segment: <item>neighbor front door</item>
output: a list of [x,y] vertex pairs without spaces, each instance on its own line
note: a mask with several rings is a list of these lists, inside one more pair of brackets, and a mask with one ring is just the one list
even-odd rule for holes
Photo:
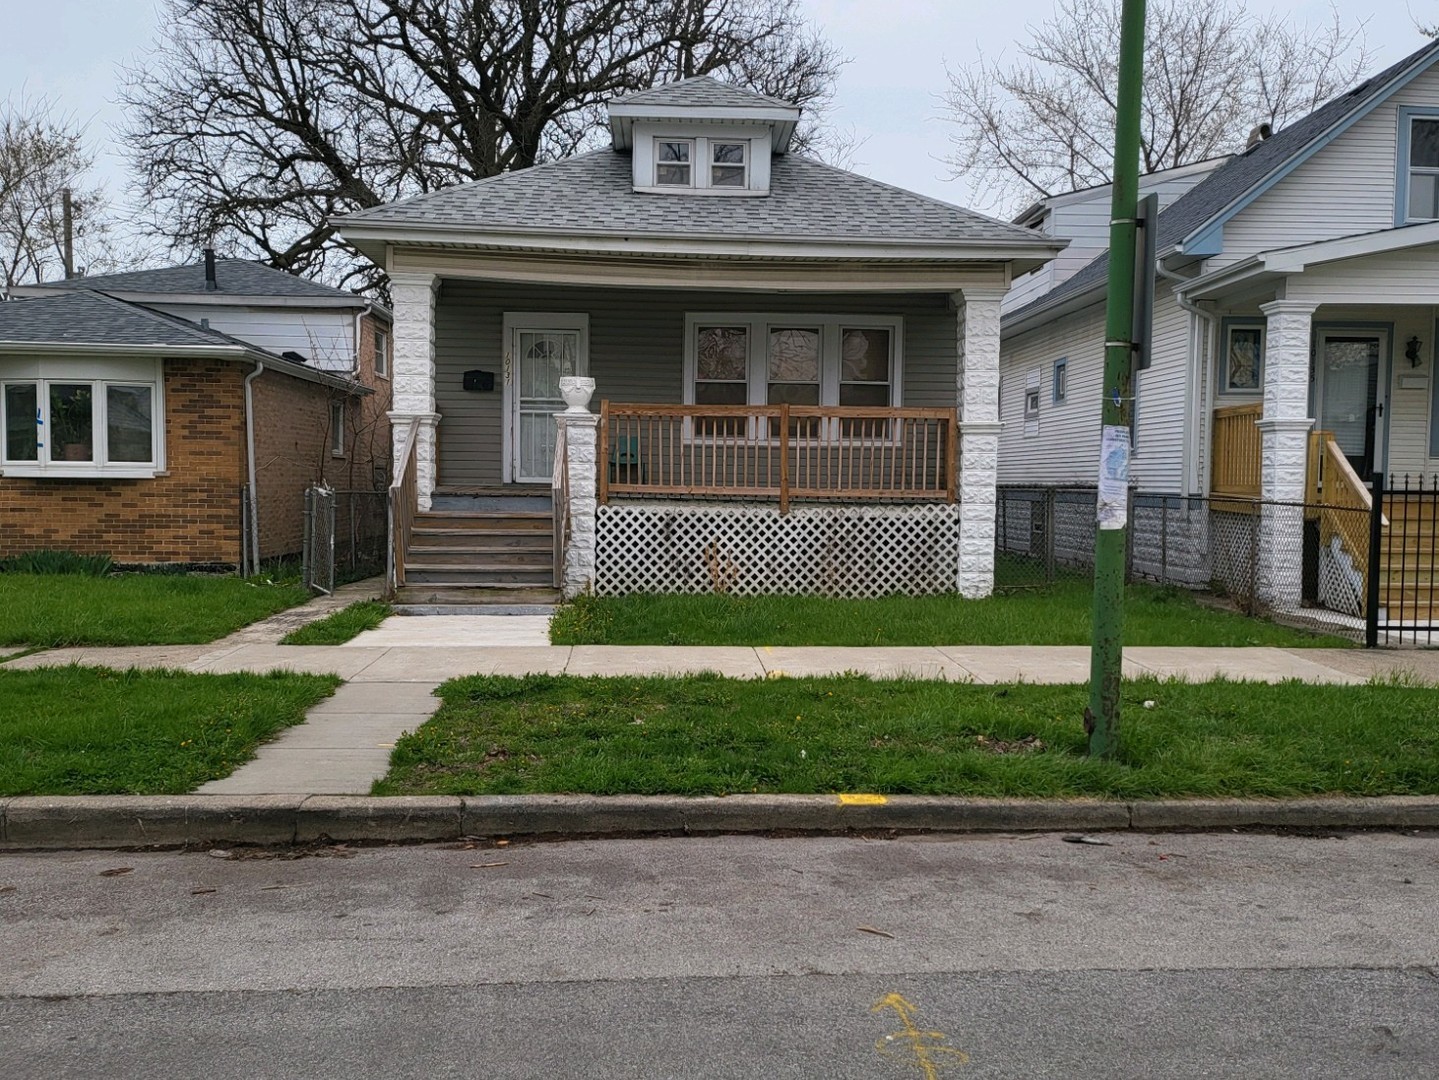
[[506,380],[508,415],[508,480],[519,483],[550,483],[552,475],[556,434],[555,415],[564,408],[558,380],[566,375],[584,375],[587,371],[587,318],[582,315],[548,315],[520,314],[506,317],[507,333]]
[[1318,429],[1331,433],[1359,476],[1367,482],[1384,461],[1384,393],[1388,339],[1385,331],[1361,329],[1320,330],[1316,341],[1313,389]]

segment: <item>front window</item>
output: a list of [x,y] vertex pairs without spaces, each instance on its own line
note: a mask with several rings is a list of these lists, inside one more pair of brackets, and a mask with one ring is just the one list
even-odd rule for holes
[[1224,392],[1239,393],[1256,393],[1262,388],[1264,332],[1262,325],[1237,325],[1228,327],[1225,355],[1225,369],[1222,382]]
[[899,354],[902,331],[901,320],[891,317],[810,316],[799,318],[761,315],[693,316],[689,319],[691,360],[686,402],[704,405],[788,405],[796,407],[830,406],[884,408],[899,404]]
[[4,432],[0,464],[9,475],[94,475],[102,472],[149,475],[158,464],[158,385],[154,383],[67,378],[18,378],[0,382],[0,423]]
[[1431,117],[1415,117],[1410,120],[1409,137],[1408,185],[1406,220],[1411,221],[1439,219],[1439,116]]
[[687,187],[692,186],[694,142],[687,140],[658,140],[656,147],[656,186]]

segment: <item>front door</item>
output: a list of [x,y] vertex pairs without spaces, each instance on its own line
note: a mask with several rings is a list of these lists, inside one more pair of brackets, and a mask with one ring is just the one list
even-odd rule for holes
[[1359,476],[1367,482],[1384,463],[1384,387],[1388,340],[1385,331],[1336,329],[1320,331],[1317,336],[1312,387],[1319,429],[1331,433]]
[[559,385],[560,377],[587,374],[587,316],[581,315],[518,314],[505,316],[507,347],[505,370],[508,422],[506,479],[519,483],[550,483],[552,476],[556,431],[554,416],[564,408]]

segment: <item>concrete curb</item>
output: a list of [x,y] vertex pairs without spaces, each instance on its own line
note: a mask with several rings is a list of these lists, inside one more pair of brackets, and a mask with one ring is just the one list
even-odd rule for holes
[[294,795],[247,796],[187,795],[30,797],[0,798],[0,850],[178,847],[229,844],[277,845],[328,841],[350,843],[443,841],[469,837],[545,837],[554,838],[765,833],[833,834],[879,831],[954,833],[1137,830],[1197,831],[1246,828],[1354,829],[1439,829],[1439,797],[1321,798],[1287,800],[1168,800],[1127,803],[1092,800],[1019,800],[894,796],[882,802],[852,802],[833,795],[741,795],[725,797],[544,795],[540,796],[400,797]]

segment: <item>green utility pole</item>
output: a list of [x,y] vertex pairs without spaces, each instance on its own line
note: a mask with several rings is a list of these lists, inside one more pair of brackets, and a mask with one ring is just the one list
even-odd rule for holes
[[1132,413],[1134,302],[1139,141],[1143,64],[1145,0],[1123,0],[1112,194],[1099,491],[1096,543],[1090,704],[1084,716],[1091,756],[1112,756],[1118,749],[1130,434],[1129,426]]

